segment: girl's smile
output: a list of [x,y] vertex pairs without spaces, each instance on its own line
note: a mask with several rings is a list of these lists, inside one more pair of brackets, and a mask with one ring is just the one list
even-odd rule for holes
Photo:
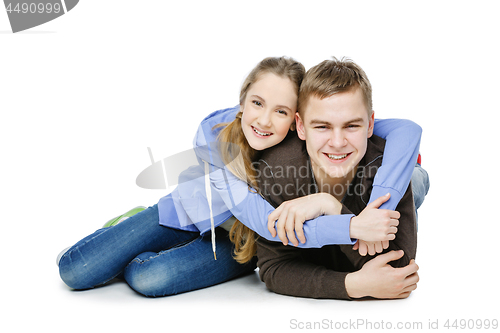
[[243,132],[250,146],[256,150],[263,150],[279,143],[286,137],[290,128],[294,121],[297,103],[297,95],[295,86],[290,79],[281,77],[272,73],[267,73],[262,75],[251,87],[241,108],[243,112],[241,124]]

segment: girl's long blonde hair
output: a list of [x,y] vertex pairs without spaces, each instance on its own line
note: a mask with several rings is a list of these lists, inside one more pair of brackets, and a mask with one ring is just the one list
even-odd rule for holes
[[[222,143],[226,142],[233,143],[225,146],[228,148],[220,150],[222,159],[225,163],[236,176],[250,185],[255,191],[259,191],[255,170],[252,166],[252,162],[256,160],[258,156],[258,152],[251,147],[243,133],[241,125],[242,110],[236,116],[235,120],[226,124],[220,124],[215,127],[224,127],[220,132],[218,136],[218,141]],[[248,92],[251,86],[260,79],[263,74],[271,73],[281,77],[290,79],[298,92],[300,85],[305,74],[305,69],[302,64],[289,57],[270,57],[264,59],[252,70],[243,83],[240,93],[240,108],[243,106]],[[256,253],[255,233],[250,229],[237,220],[231,228],[229,235],[231,241],[235,244],[234,257],[239,263],[245,263],[251,260]],[[242,158],[235,158],[240,152]]]

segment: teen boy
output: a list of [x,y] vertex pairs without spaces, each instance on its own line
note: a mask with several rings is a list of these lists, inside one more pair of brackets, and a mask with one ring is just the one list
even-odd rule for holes
[[[394,212],[376,210],[388,198],[380,198],[377,202],[367,205],[376,171],[382,162],[385,140],[373,135],[374,114],[371,107],[371,85],[363,70],[352,61],[326,60],[309,70],[301,86],[299,96],[299,111],[296,116],[297,136],[291,135],[280,144],[264,152],[259,165],[260,189],[267,200],[277,206],[285,201],[309,194],[303,188],[321,193],[328,193],[343,203],[342,214],[351,213],[370,221],[378,214],[384,213],[389,227],[397,231],[395,239],[389,241],[388,248],[379,256],[362,256],[349,245],[331,245],[318,249],[304,249],[289,246],[259,238],[257,242],[258,267],[260,276],[270,290],[282,294],[305,297],[347,299],[359,298],[368,296],[378,298],[405,298],[414,290],[418,281],[418,267],[414,261],[417,242],[415,210],[412,196],[411,183]],[[291,201],[296,210],[310,207],[311,196]],[[297,174],[297,170],[311,170],[307,173]]]

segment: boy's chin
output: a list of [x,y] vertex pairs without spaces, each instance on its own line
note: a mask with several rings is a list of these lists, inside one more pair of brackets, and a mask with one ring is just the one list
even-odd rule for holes
[[354,169],[350,166],[346,166],[346,167],[341,166],[335,167],[330,166],[322,168],[322,172],[330,178],[343,178],[347,177],[352,171]]

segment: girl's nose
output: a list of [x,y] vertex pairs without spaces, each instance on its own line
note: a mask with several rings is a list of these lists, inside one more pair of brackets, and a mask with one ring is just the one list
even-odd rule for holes
[[263,127],[271,127],[271,112],[267,111],[269,110],[264,110],[261,114],[258,119],[258,124]]

